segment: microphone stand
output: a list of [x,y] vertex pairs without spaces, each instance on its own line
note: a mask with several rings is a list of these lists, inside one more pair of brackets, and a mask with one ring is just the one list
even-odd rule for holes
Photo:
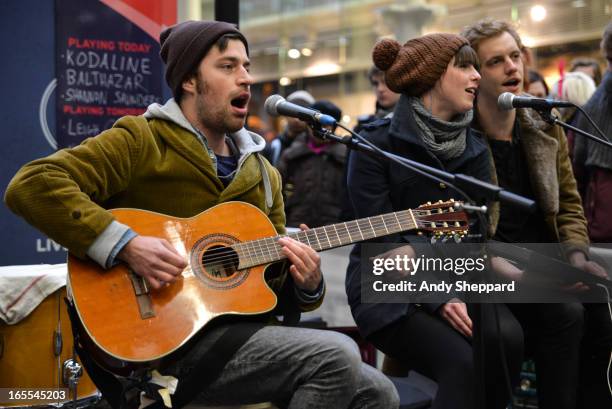
[[[360,151],[390,161],[395,162],[425,177],[437,182],[444,181],[448,187],[453,189],[466,198],[468,202],[474,202],[468,195],[454,184],[461,186],[489,201],[499,200],[520,208],[530,213],[535,211],[536,205],[534,201],[503,189],[498,186],[485,182],[464,174],[454,174],[384,151],[367,142],[362,136],[339,124],[337,125],[349,132],[354,137],[339,137],[330,130],[324,128],[319,125],[311,123],[311,127],[316,135],[324,140],[331,140],[345,145],[350,149]],[[475,373],[475,409],[487,409],[486,396],[484,392],[485,378],[484,333],[481,328],[485,320],[485,308],[477,303],[473,303],[471,307],[474,317],[473,350]],[[506,356],[500,329],[499,314],[496,304],[492,304],[491,308],[496,325],[499,340],[500,356],[505,373],[509,396],[512,401],[513,396]],[[463,205],[464,210],[475,212],[480,221],[479,225],[483,242],[486,241],[487,227],[488,223],[483,215],[487,210],[487,206]],[[491,267],[489,261],[488,266],[489,272]]]
[[[570,130],[576,133],[586,137],[601,144],[610,148],[612,148],[612,143],[609,141],[589,133],[571,125],[559,120],[557,116],[552,113],[552,107],[547,109],[535,109],[540,115],[543,120],[548,123],[552,125],[558,125],[562,127],[566,130]],[[593,125],[596,129],[600,132],[595,125],[590,117],[578,106],[574,105]]]
[[[316,135],[324,140],[331,140],[346,145],[349,149],[363,152],[381,158],[399,163],[421,175],[437,182],[443,182],[461,193],[454,185],[465,188],[478,197],[486,199],[488,201],[499,201],[507,203],[520,208],[530,213],[534,212],[536,208],[535,201],[513,193],[493,184],[485,182],[468,175],[462,174],[454,174],[379,149],[375,149],[365,143],[360,141],[362,137],[348,129],[341,127],[357,137],[339,137],[329,130],[313,124],[312,128]],[[465,209],[476,211],[487,212],[486,207],[474,207]]]

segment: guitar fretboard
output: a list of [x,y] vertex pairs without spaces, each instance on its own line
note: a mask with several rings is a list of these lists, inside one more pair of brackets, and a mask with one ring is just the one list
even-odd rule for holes
[[[417,222],[411,209],[401,211],[324,226],[304,231],[287,234],[287,236],[308,245],[317,251],[325,250],[388,235],[417,228]],[[281,247],[277,242],[281,236],[274,236],[262,239],[239,243],[232,246],[238,255],[240,262],[238,268],[242,269],[278,261],[286,258],[281,252]]]

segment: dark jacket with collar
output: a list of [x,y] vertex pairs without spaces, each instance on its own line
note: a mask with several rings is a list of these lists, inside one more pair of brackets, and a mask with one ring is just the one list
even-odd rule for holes
[[[544,215],[545,222],[548,227],[550,235],[560,243],[565,252],[580,250],[588,254],[589,237],[588,238],[586,221],[568,153],[568,144],[563,130],[558,126],[553,126],[545,122],[532,109],[517,109],[517,120],[520,127],[522,144],[534,194],[534,198]],[[496,202],[490,207],[491,233],[494,234],[499,218],[499,206]],[[490,159],[493,184],[497,184],[497,174],[494,161]]]
[[[359,152],[352,152],[348,164],[348,192],[356,218],[368,217],[385,213],[417,207],[426,202],[458,198],[458,194],[445,186],[425,178],[399,165]],[[447,162],[443,163],[428,151],[422,140],[421,133],[414,121],[413,113],[403,95],[396,106],[393,118],[386,118],[365,126],[362,135],[381,149],[451,173],[462,173],[486,181],[490,180],[489,154],[486,145],[468,130],[466,140],[466,148],[462,155]],[[352,251],[346,277],[346,291],[353,316],[363,335],[367,336],[402,317],[416,308],[413,304],[384,303],[372,304],[361,302],[361,275],[360,268],[362,245],[357,244]],[[396,243],[426,241],[412,234],[395,235],[375,239],[379,243]],[[442,303],[423,304],[432,314]]]

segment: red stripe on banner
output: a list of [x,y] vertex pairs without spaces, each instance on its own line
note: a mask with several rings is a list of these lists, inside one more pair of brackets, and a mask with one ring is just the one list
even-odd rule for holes
[[163,29],[176,23],[177,19],[177,0],[99,0],[104,4],[129,20],[134,24],[139,27],[153,38],[159,40],[159,35]]

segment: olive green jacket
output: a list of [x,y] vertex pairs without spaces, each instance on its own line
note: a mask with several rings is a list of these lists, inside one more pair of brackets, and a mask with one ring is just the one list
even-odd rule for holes
[[267,168],[273,194],[273,204],[270,208],[266,204],[260,161],[254,153],[241,158],[240,167],[231,183],[225,189],[218,176],[207,150],[193,134],[174,123],[165,120],[128,116],[120,119],[112,128],[74,148],[61,150],[46,158],[36,160],[24,166],[15,176],[6,190],[5,201],[9,208],[79,257],[84,257],[89,247],[113,220],[113,215],[105,209],[125,207],[144,209],[178,217],[191,217],[217,204],[229,201],[243,201],[255,205],[268,216],[279,233],[284,233],[285,221],[279,174],[267,161],[263,162]]

